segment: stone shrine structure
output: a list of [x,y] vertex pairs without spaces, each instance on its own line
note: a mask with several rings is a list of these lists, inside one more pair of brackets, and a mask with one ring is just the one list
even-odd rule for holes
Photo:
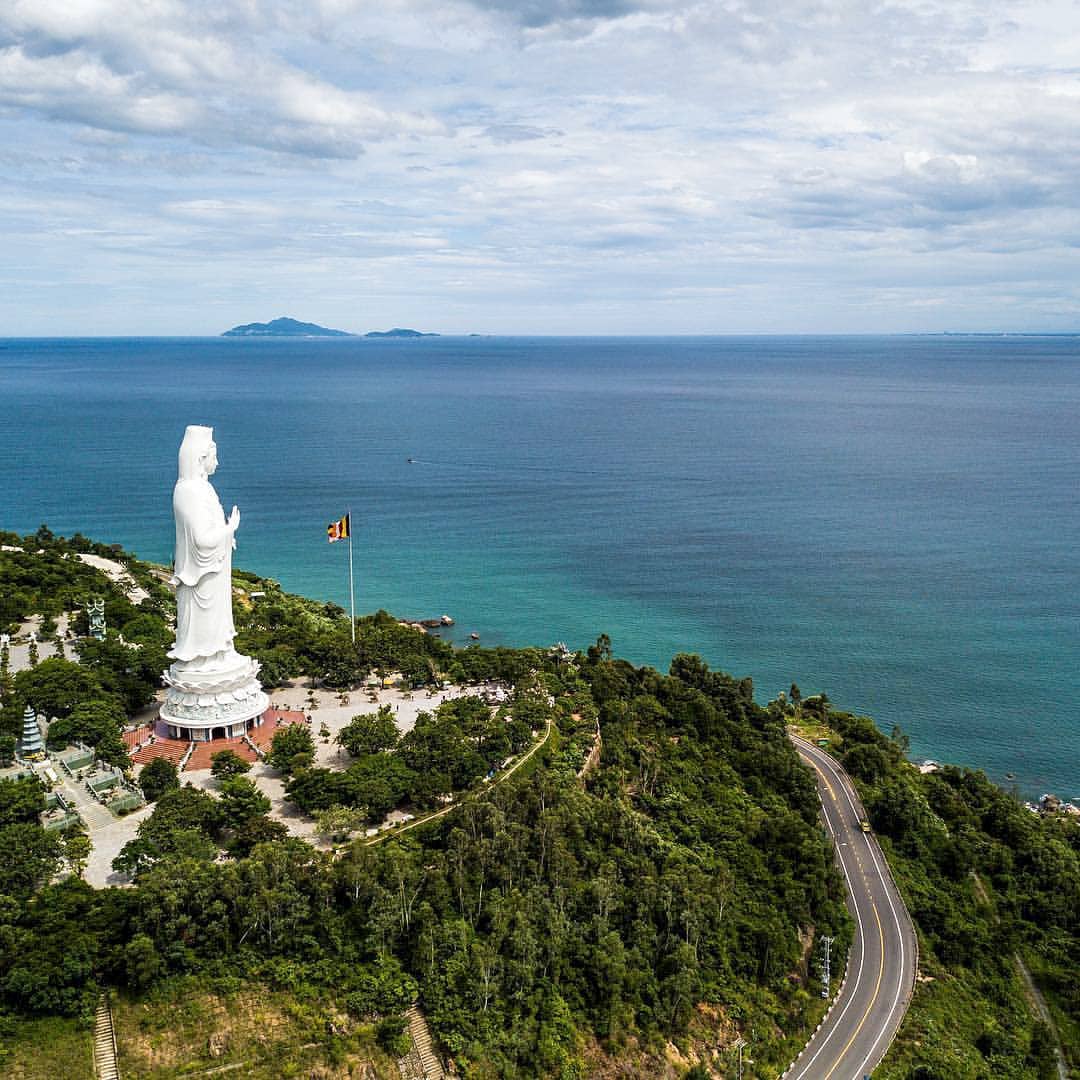
[[218,465],[212,427],[188,426],[179,453],[179,473],[173,496],[176,542],[173,578],[177,600],[176,642],[168,654],[174,661],[163,676],[168,688],[159,714],[171,738],[199,741],[238,736],[260,722],[269,702],[258,681],[259,662],[235,652],[232,604],[231,561],[241,514],[235,505],[227,519],[210,479]]
[[101,597],[89,601],[87,608],[89,627],[89,635],[98,640],[105,640],[106,634],[105,603]]

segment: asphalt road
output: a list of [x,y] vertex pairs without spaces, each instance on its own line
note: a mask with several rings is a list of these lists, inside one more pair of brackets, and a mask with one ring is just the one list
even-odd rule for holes
[[[917,963],[917,947],[913,928],[876,839],[859,829],[864,812],[849,777],[832,757],[804,739],[791,736],[801,757],[815,769],[826,824],[834,839],[839,862],[847,884],[849,909],[857,925],[843,987],[823,1024],[784,1076],[784,1080],[860,1080],[871,1075],[885,1054],[911,1000]],[[839,970],[843,958],[834,957],[834,970]]]

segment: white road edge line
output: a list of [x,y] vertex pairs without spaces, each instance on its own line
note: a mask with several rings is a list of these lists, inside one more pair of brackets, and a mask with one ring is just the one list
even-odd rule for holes
[[[868,841],[867,845],[884,888],[896,928],[900,949],[900,963],[898,969],[897,988],[888,1015],[892,1017],[904,987],[906,962],[903,932],[892,896],[891,872],[887,881],[877,856],[874,843]],[[843,778],[838,772],[830,757],[819,752],[819,756],[843,789],[847,800],[856,818],[859,816]],[[857,1070],[861,1075],[864,1068],[873,1056],[878,1045],[886,1033],[884,1026]]]
[[[835,1021],[832,1028],[809,1060],[803,1064],[800,1072],[792,1074],[791,1080],[799,1080],[807,1075],[807,1071],[817,1058],[839,1028],[840,1023],[857,995],[858,988],[864,972],[865,948],[865,930],[856,897],[853,883],[837,847],[837,856],[851,895],[857,923],[859,928],[860,958],[857,976],[847,1001]],[[834,833],[834,845],[837,838]],[[827,814],[825,822],[828,826]]]

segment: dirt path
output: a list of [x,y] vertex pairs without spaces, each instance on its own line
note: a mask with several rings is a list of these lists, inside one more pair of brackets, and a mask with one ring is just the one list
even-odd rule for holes
[[[1044,997],[1039,989],[1019,951],[1013,955],[1014,964],[1021,980],[1025,996],[1032,1016],[1043,1021],[1049,1029],[1055,1044],[1055,1058],[1059,1080],[1068,1080],[1069,1072],[1065,1062],[1061,1041],[1057,1028]],[[1000,919],[979,875],[973,869],[971,873],[976,894],[982,902],[994,909],[994,918],[996,923],[1000,923]]]
[[371,846],[389,838],[398,836],[411,829],[430,822],[447,814],[469,801],[480,798],[506,780],[532,757],[549,739],[553,726],[553,721],[549,717],[543,738],[536,741],[529,751],[503,773],[486,786],[467,794],[459,800],[449,804],[446,807],[414,820],[400,827],[383,833],[366,841],[364,846]]
[[1044,998],[1019,952],[1014,954],[1015,965],[1021,978],[1032,1014],[1046,1023],[1054,1040],[1055,1046],[1055,1058],[1059,1080],[1068,1080],[1069,1071],[1065,1063],[1060,1037],[1055,1023]]

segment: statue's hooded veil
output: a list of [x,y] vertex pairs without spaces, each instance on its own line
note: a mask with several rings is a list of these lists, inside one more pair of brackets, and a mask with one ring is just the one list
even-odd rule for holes
[[200,461],[211,445],[213,428],[191,424],[186,430],[179,452],[179,474],[173,497],[176,537],[174,564],[174,580],[193,587],[208,573],[220,570],[228,554],[221,548],[220,528],[224,524],[220,505]]
[[213,438],[213,428],[199,425],[190,425],[186,427],[184,438],[180,447],[178,460],[179,464],[178,475],[178,480],[195,479],[205,475],[200,466],[200,459],[208,450]]

